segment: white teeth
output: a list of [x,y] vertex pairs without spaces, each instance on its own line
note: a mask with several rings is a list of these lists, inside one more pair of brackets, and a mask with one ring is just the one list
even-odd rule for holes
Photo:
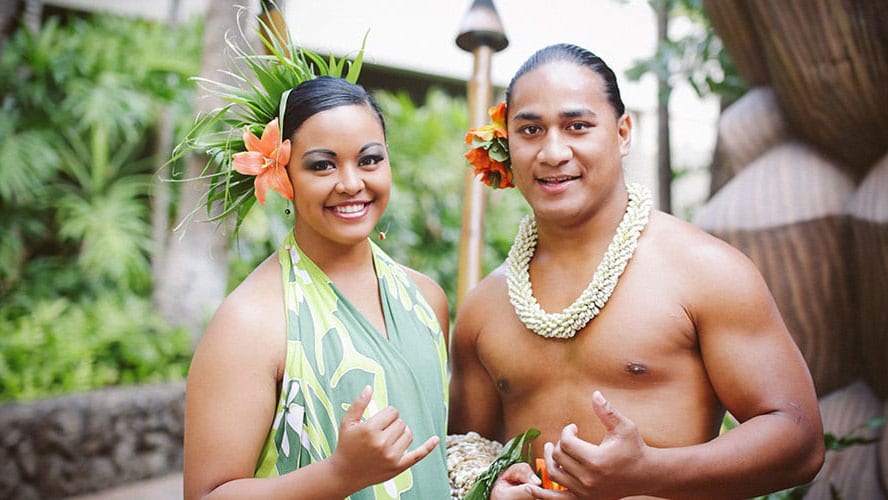
[[365,208],[366,204],[350,204],[348,205],[344,205],[335,207],[335,210],[340,213],[355,213],[360,211]]

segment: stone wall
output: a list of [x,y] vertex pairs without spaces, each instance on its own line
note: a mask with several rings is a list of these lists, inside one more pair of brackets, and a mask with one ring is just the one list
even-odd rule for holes
[[100,490],[137,480],[153,477],[181,470],[183,457],[184,382],[131,387],[118,387],[32,402],[0,404],[0,499],[13,498],[24,500],[61,498]]

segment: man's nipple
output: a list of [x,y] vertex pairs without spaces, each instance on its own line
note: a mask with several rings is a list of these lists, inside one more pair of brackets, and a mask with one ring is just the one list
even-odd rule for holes
[[646,374],[648,370],[647,366],[641,363],[635,362],[628,362],[625,367],[626,372],[632,375],[641,375]]
[[503,379],[499,379],[496,384],[498,389],[500,393],[505,394],[509,392],[509,385],[507,381]]

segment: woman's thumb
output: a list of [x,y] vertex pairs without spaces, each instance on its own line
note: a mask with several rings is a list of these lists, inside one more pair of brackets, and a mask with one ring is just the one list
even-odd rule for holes
[[368,384],[362,391],[347,410],[343,417],[343,423],[356,423],[361,421],[362,416],[368,405],[371,399],[372,393],[372,389]]

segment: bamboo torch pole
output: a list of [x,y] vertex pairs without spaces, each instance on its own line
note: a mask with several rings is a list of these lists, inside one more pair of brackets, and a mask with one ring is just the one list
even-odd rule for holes
[[[459,34],[456,39],[456,43],[460,48],[473,54],[474,59],[473,72],[467,86],[468,110],[469,127],[478,127],[484,125],[488,120],[487,110],[491,104],[493,91],[490,74],[492,55],[508,46],[508,40],[504,32],[502,24],[492,0],[475,0],[463,18]],[[465,175],[457,286],[457,306],[461,303],[466,294],[480,280],[482,272],[481,262],[482,258],[486,196],[485,187],[469,168]]]

